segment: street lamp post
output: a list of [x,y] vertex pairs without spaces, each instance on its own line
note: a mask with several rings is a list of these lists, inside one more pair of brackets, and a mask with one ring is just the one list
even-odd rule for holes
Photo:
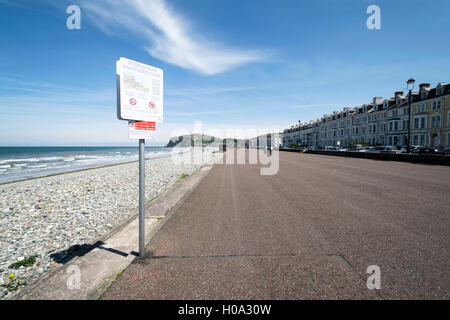
[[411,105],[412,103],[412,91],[414,87],[415,80],[412,78],[410,78],[407,82],[407,90],[409,90],[408,98],[409,102],[409,111],[408,130],[408,134],[407,149],[407,153],[411,153],[411,127],[412,121],[411,123],[412,109]]

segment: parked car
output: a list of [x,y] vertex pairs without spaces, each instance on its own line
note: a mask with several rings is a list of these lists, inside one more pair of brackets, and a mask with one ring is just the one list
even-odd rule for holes
[[438,154],[438,150],[434,148],[428,147],[423,147],[421,148],[417,148],[412,151],[412,153],[417,154],[423,155],[428,154]]
[[375,151],[375,147],[373,147],[369,146],[364,148],[360,150],[358,151],[360,152],[371,152]]
[[386,147],[384,146],[378,146],[374,147],[374,149],[369,152],[373,153],[379,153],[384,150],[385,150]]
[[353,151],[359,152],[357,151],[362,150],[365,148],[361,145],[361,144],[357,144],[353,146],[352,146],[350,150]]
[[[411,152],[416,149],[423,148],[423,146],[415,145],[411,145],[410,148],[411,148]],[[400,152],[403,153],[407,153],[407,146],[403,146],[402,148],[401,146]]]
[[384,146],[382,147],[378,147],[380,148],[379,151],[381,153],[390,153],[395,154],[400,153],[400,149],[399,151],[396,146]]
[[303,151],[303,152],[314,151],[318,149],[314,146],[312,146],[305,148]]
[[418,145],[411,145],[411,151],[417,149],[424,148],[424,146]]
[[380,146],[373,146],[375,147],[371,147],[368,151],[367,149],[367,152],[374,153],[381,153],[379,152],[385,148],[386,147]]
[[450,155],[450,148],[440,148],[437,150],[437,154],[438,152],[439,154],[447,156]]

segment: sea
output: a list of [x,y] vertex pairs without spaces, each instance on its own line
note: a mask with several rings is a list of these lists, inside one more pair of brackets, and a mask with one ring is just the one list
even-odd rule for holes
[[[138,147],[0,147],[0,184],[10,182],[23,180],[84,169],[99,167],[107,165],[124,163],[138,160]],[[155,158],[167,156],[176,151],[172,148],[164,147],[145,147],[146,158]],[[176,152],[180,152],[179,147]]]

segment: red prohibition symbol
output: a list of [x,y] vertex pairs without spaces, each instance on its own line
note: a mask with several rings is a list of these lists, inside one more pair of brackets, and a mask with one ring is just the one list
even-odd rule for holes
[[133,128],[134,126],[135,128],[135,123],[133,122],[129,122],[129,127]]
[[149,101],[149,106],[152,110],[153,109],[156,107],[155,103],[151,101],[150,103]]
[[132,98],[131,98],[129,102],[130,102],[131,105],[136,105],[137,103],[136,99]]

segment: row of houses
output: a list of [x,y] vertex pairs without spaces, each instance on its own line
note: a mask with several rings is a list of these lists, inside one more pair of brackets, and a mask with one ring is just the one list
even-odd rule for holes
[[270,134],[260,135],[260,136],[245,140],[245,146],[251,148],[258,148],[262,149],[267,146],[268,147],[280,148],[283,144],[283,134],[281,133],[268,133]]
[[313,146],[317,147],[334,146],[348,147],[352,144],[363,142],[373,146],[380,145],[407,146],[408,142],[408,127],[410,128],[411,144],[432,147],[450,147],[450,84],[439,82],[435,88],[431,88],[429,83],[420,84],[418,92],[411,92],[411,117],[409,113],[409,95],[402,92],[395,92],[394,97],[387,99],[379,97],[374,97],[371,103],[364,104],[353,108],[348,108],[325,115],[319,119],[299,123],[284,131],[282,135],[282,145],[287,147],[292,146]]

